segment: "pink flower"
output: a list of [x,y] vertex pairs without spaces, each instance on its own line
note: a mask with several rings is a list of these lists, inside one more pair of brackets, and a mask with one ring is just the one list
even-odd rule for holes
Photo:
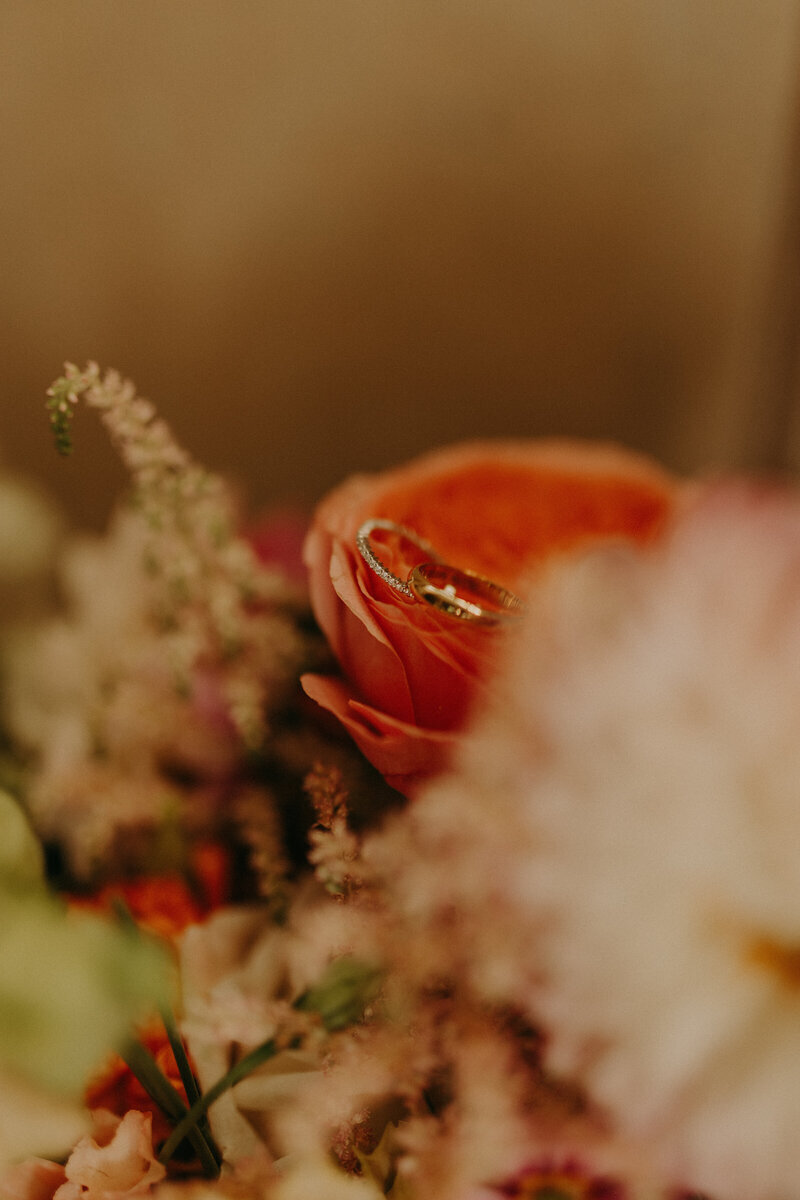
[[[328,496],[317,509],[305,547],[312,606],[342,669],[342,678],[305,675],[302,682],[307,694],[341,720],[368,759],[402,792],[445,766],[477,696],[484,690],[502,640],[501,631],[455,620],[399,593],[372,571],[356,550],[356,532],[368,518],[385,518],[410,529],[431,544],[449,564],[480,573],[515,591],[529,572],[552,557],[600,539],[622,537],[642,542],[657,536],[671,512],[678,491],[675,482],[650,461],[620,448],[559,441],[470,442],[441,450],[382,475],[353,477]],[[425,557],[405,540],[375,532],[384,563],[401,579]]]

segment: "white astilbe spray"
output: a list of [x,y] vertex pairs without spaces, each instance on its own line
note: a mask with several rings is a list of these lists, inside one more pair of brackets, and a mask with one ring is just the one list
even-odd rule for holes
[[163,763],[174,764],[206,781],[228,776],[236,762],[236,740],[211,684],[197,680],[191,698],[180,693],[160,634],[150,619],[151,582],[141,567],[148,532],[140,518],[131,512],[119,512],[105,537],[80,538],[67,543],[59,572],[66,608],[61,616],[19,632],[6,648],[4,665],[6,676],[5,717],[17,743],[35,753],[35,766],[25,798],[41,835],[61,841],[75,873],[83,877],[112,855],[116,839],[178,813],[180,791],[162,774]]
[[187,691],[197,670],[210,667],[215,671],[228,713],[247,745],[258,746],[265,733],[264,716],[274,689],[282,687],[300,659],[300,646],[295,627],[282,611],[296,600],[295,592],[282,575],[260,563],[251,547],[237,532],[237,510],[225,480],[201,467],[177,444],[167,424],[157,416],[153,404],[137,396],[134,385],[112,370],[103,374],[93,361],[82,371],[68,362],[64,375],[50,387],[48,406],[59,450],[70,452],[69,421],[78,400],[97,410],[132,478],[135,504],[149,527],[143,557],[151,581],[150,616],[163,636],[163,643],[178,686]]
[[[303,598],[280,572],[261,563],[239,532],[234,497],[224,481],[195,464],[128,381],[91,363],[83,373],[68,363],[65,375],[51,387],[49,405],[59,447],[68,450],[68,419],[79,398],[98,411],[132,476],[134,504],[118,510],[105,536],[69,539],[65,544],[58,570],[65,606],[61,616],[22,630],[5,652],[5,716],[12,735],[31,754],[34,766],[27,799],[40,834],[61,843],[74,874],[86,878],[123,845],[136,849],[131,835],[185,818],[198,827],[214,812],[214,794],[232,781],[246,751],[265,743],[270,715],[292,689],[305,648],[296,617]],[[183,802],[179,779],[191,781],[191,815]]]
[[[397,893],[420,925],[443,920],[451,890],[450,942],[438,940],[444,970],[452,963],[495,1000],[501,992],[545,1026],[550,1067],[579,1081],[650,1160],[666,1185],[701,1190],[720,1200],[789,1200],[800,1195],[800,853],[800,503],[796,495],[731,484],[711,488],[680,520],[664,545],[648,553],[602,552],[565,566],[531,591],[530,611],[499,681],[499,700],[477,723],[453,775],[417,800],[413,813],[416,844],[447,847],[449,829],[466,846],[442,861],[442,878],[427,883],[421,869]],[[479,948],[469,963],[466,934]]]

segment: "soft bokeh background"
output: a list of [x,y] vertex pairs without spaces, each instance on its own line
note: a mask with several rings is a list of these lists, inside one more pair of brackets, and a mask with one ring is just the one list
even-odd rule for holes
[[37,475],[83,523],[100,524],[123,477],[92,419],[78,421],[75,458],[56,461],[43,423],[41,394],[65,358],[119,366],[154,400],[198,458],[242,479],[256,506],[283,498],[309,504],[347,473],[393,464],[434,445],[476,435],[572,434],[613,437],[653,452],[673,467],[796,465],[794,329],[797,314],[795,189],[800,17],[795,0],[97,0],[1,0],[0,89],[3,98],[0,269],[0,450],[5,462]]

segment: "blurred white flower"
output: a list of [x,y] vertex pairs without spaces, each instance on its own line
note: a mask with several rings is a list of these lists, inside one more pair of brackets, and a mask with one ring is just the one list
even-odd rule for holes
[[[221,909],[202,925],[190,926],[181,940],[181,974],[185,1017],[181,1025],[202,1087],[208,1090],[237,1059],[272,1036],[291,1019],[291,1003],[310,983],[293,965],[295,933],[284,926],[275,925],[262,909]],[[282,1050],[253,1074],[222,1095],[210,1110],[209,1118],[216,1141],[227,1163],[237,1163],[267,1146],[276,1154],[284,1151],[270,1129],[270,1114],[320,1069],[319,1055],[304,1050]]]
[[269,1196],[275,1200],[308,1200],[312,1197],[322,1197],[326,1200],[382,1200],[384,1192],[369,1180],[346,1175],[331,1164],[321,1153],[316,1157],[310,1156],[304,1161],[293,1161],[284,1179],[277,1184]]
[[[455,774],[420,800],[413,814],[421,843],[466,838],[470,845],[457,861],[472,873],[466,915],[480,931],[479,906],[488,906],[501,936],[482,939],[472,982],[494,997],[503,992],[547,1027],[549,1065],[582,1081],[625,1133],[647,1149],[669,1183],[710,1192],[719,1200],[776,1200],[796,1195],[800,1169],[800,712],[800,504],[794,495],[720,484],[695,504],[663,547],[645,554],[603,552],[567,565],[532,591],[531,610],[505,666],[498,703],[479,720]],[[415,902],[442,917],[450,878],[442,878],[432,894]],[[452,897],[460,907],[469,884],[458,875]],[[451,928],[451,957],[467,951]]]
[[79,537],[67,544],[62,563],[62,582],[68,604],[66,615],[21,631],[9,641],[6,654],[5,711],[10,730],[21,745],[36,754],[37,768],[27,799],[40,834],[61,841],[77,874],[88,874],[102,858],[109,856],[115,835],[154,824],[180,802],[175,788],[162,772],[166,762],[213,781],[227,775],[236,759],[236,737],[219,699],[215,707],[213,682],[197,676],[187,696],[175,684],[183,670],[152,618],[153,586],[142,566],[148,532],[140,515],[121,510],[106,537]]

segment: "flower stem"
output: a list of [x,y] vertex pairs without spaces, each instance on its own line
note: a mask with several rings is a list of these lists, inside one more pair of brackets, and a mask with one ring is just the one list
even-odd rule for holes
[[172,1157],[183,1138],[191,1135],[191,1131],[197,1128],[198,1123],[205,1115],[209,1107],[227,1090],[275,1055],[277,1048],[276,1040],[271,1038],[258,1046],[240,1060],[227,1072],[184,1113],[158,1156],[161,1163],[167,1163]]
[[160,1014],[181,1078],[190,1106],[199,1099],[201,1094],[176,1023],[175,1017],[170,1008],[162,1006],[160,1010]]
[[161,1071],[152,1055],[138,1041],[132,1040],[122,1049],[121,1056],[144,1088],[169,1119],[178,1122],[178,1128],[186,1125],[171,1151],[170,1158],[184,1137],[188,1139],[199,1159],[203,1169],[208,1177],[215,1178],[219,1175],[220,1159],[212,1140],[206,1136],[195,1120],[185,1121],[189,1111],[178,1093]]

